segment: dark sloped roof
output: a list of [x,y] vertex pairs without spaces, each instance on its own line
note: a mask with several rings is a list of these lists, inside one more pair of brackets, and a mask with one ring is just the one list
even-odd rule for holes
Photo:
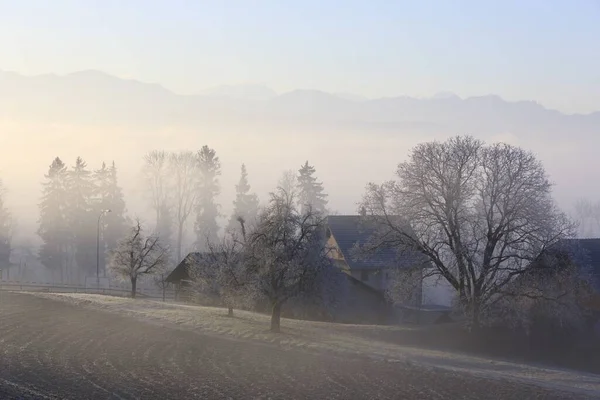
[[563,252],[566,252],[574,263],[578,266],[582,274],[589,278],[593,286],[596,290],[600,290],[600,238],[586,238],[584,239],[565,239],[558,242],[554,247],[556,249]]
[[410,267],[423,262],[423,258],[420,253],[413,251],[402,251],[400,254],[395,248],[380,248],[376,251],[356,257],[356,246],[366,245],[376,231],[376,225],[363,217],[356,215],[336,215],[327,217],[327,223],[330,233],[334,238],[350,269],[372,269],[402,267]]
[[187,255],[173,271],[166,277],[166,282],[172,283],[176,283],[190,279],[190,273],[189,275],[190,268],[206,263],[210,262],[208,253],[192,252]]

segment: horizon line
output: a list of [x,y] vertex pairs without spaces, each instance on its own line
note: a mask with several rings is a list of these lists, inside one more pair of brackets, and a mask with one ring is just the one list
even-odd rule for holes
[[[497,94],[491,93],[464,97],[453,91],[447,90],[443,90],[429,96],[414,96],[401,94],[388,96],[370,97],[358,93],[346,92],[330,92],[320,89],[298,88],[279,92],[273,89],[269,84],[262,82],[228,83],[223,83],[217,84],[201,89],[195,93],[191,94],[180,93],[167,87],[163,83],[145,81],[135,78],[128,78],[105,72],[101,70],[91,68],[60,74],[52,72],[36,74],[26,74],[16,71],[0,69],[0,73],[14,74],[24,78],[33,78],[49,76],[63,78],[78,74],[87,73],[93,73],[115,79],[133,82],[145,85],[157,86],[177,96],[187,96],[211,97],[211,94],[203,94],[202,92],[221,87],[252,86],[261,86],[273,92],[275,97],[280,97],[284,95],[296,92],[317,92],[337,98],[343,101],[354,102],[366,102],[404,98],[416,100],[441,100],[445,98],[439,95],[447,95],[447,98],[455,98],[462,101],[473,99],[491,97],[495,97],[506,103],[535,103],[545,110],[557,112],[565,116],[589,116],[600,113],[600,109],[586,113],[576,112],[570,113],[559,110],[555,108],[549,108],[539,101],[531,99],[512,100],[508,100]],[[363,98],[363,100],[358,100],[350,99],[346,96],[354,96]],[[258,101],[256,100],[246,99],[250,101]]]

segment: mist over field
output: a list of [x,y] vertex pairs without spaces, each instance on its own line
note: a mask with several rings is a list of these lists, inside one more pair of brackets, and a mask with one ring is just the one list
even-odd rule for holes
[[388,399],[526,399],[577,400],[600,398],[600,184],[600,5],[599,1],[550,2],[541,0],[492,2],[472,1],[180,1],[0,0],[0,399]]
[[18,221],[17,238],[37,240],[35,233],[42,180],[52,160],[58,156],[70,167],[80,155],[92,170],[99,168],[102,162],[116,163],[129,215],[147,219],[152,214],[140,179],[144,154],[152,150],[198,150],[205,144],[215,149],[222,163],[222,193],[218,198],[225,221],[230,215],[241,163],[246,164],[252,189],[264,201],[284,170],[297,170],[307,160],[313,165],[329,196],[329,209],[340,214],[355,214],[367,181],[381,182],[392,178],[398,163],[406,159],[409,150],[418,143],[467,133],[488,142],[508,142],[533,151],[543,162],[555,186],[555,198],[569,212],[578,198],[587,198],[593,201],[600,197],[600,189],[592,185],[598,165],[595,133],[600,131],[600,113],[573,115],[547,109],[534,101],[510,102],[493,95],[463,99],[448,93],[426,98],[392,97],[368,100],[313,90],[299,90],[278,94],[262,85],[230,85],[206,91],[198,95],[178,95],[159,85],[120,79],[98,71],[85,71],[64,75],[28,76],[6,72],[0,72],[0,174],[8,191],[7,204]]

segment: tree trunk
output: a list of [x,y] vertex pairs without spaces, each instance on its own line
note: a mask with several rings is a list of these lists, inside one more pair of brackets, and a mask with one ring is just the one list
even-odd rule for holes
[[137,282],[137,278],[133,278],[132,276],[131,281],[131,296],[132,298],[136,298]]
[[271,332],[279,333],[280,331],[280,324],[281,306],[280,302],[275,302],[273,305],[272,311],[271,322]]
[[183,226],[182,222],[178,224],[177,243],[177,258],[176,263],[178,263],[181,261],[182,257],[181,253],[182,249],[183,227]]
[[228,315],[229,317],[233,317],[233,307],[229,306],[228,309]]
[[480,327],[480,306],[478,301],[473,301],[470,308],[471,308],[471,324],[470,329],[472,332],[476,332]]
[[166,287],[163,281],[162,296],[162,301],[165,302],[166,296]]

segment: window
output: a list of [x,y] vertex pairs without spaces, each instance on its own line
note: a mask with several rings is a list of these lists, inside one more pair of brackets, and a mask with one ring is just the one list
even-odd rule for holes
[[368,271],[361,271],[361,280],[364,281],[368,281],[369,277]]

